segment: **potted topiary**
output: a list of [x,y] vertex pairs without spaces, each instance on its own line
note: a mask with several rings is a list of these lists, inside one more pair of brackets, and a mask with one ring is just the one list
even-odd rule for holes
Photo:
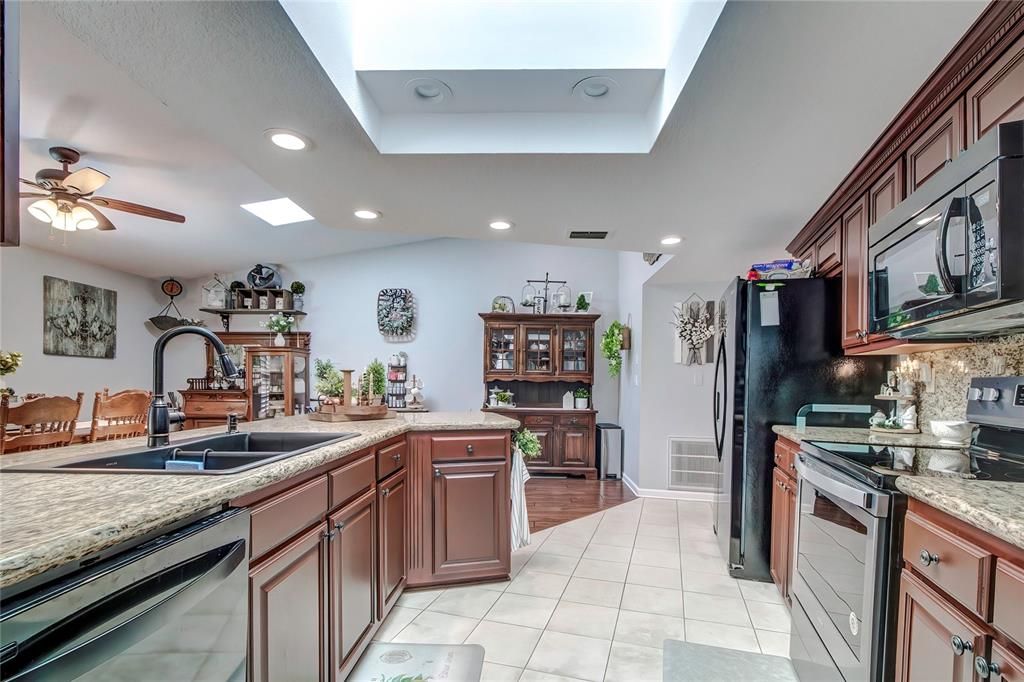
[[304,304],[304,295],[306,288],[304,283],[300,281],[293,281],[290,286],[290,289],[293,295],[293,306],[295,310],[299,311],[303,310]]
[[574,390],[574,405],[576,409],[580,410],[589,408],[590,392],[588,389],[582,387]]
[[590,309],[590,304],[585,295],[581,293],[578,297],[575,304],[575,312],[586,312]]
[[506,390],[502,390],[495,394],[497,401],[499,407],[512,407],[514,406],[512,402],[513,396],[511,392]]

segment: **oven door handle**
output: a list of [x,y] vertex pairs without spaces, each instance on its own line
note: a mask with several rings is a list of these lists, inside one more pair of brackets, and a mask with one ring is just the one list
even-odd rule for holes
[[[244,540],[237,540],[154,574],[86,607],[43,631],[38,636],[19,644],[17,653],[9,668],[2,671],[4,680],[60,680],[75,679],[134,645],[190,610],[230,575],[246,557],[246,544]],[[55,657],[51,654],[96,628],[120,614],[130,612],[167,589],[168,581],[182,586],[166,597],[112,628]]]
[[847,477],[838,472],[828,473],[822,471],[816,467],[801,453],[797,459],[796,466],[799,477],[814,487],[866,511],[871,511],[875,515],[885,515],[888,511],[887,504],[884,508],[876,503],[880,496],[870,491],[845,481]]

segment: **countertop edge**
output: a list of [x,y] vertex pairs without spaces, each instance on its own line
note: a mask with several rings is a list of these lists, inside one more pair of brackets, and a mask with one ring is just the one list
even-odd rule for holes
[[1006,496],[1013,498],[1019,506],[1016,512],[1006,508],[997,508],[1001,488],[996,486],[1021,486],[1019,483],[1002,484],[985,481],[961,481],[946,479],[925,479],[909,476],[901,476],[896,479],[897,488],[909,496],[937,510],[948,514],[981,531],[1024,550],[1024,488],[1019,492],[1006,491]]

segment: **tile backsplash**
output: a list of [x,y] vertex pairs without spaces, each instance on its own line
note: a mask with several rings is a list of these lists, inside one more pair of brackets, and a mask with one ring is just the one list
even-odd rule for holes
[[918,385],[920,418],[919,422],[923,430],[929,431],[929,420],[956,420],[966,418],[966,395],[972,376],[1005,376],[1024,375],[1024,334],[987,341],[980,341],[965,347],[916,354],[911,357],[922,362],[931,363],[934,379],[934,391],[925,391],[923,385]]

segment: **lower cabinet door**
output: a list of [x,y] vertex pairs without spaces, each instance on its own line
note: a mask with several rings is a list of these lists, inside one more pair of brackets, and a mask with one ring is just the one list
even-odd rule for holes
[[471,578],[476,574],[494,575],[498,573],[507,573],[510,561],[509,518],[509,473],[505,460],[468,463],[434,463],[433,510],[434,543],[433,550],[434,577]]
[[539,456],[529,461],[529,465],[534,466],[558,466],[556,442],[554,431],[551,427],[537,427],[529,426],[530,431],[536,435],[540,444],[541,448]]
[[381,621],[399,597],[406,581],[406,522],[408,502],[407,470],[403,469],[379,484],[378,496],[379,531],[378,574],[379,578],[378,593],[378,617]]
[[781,468],[775,467],[773,474],[773,482],[771,502],[770,573],[781,594],[787,597],[788,573],[788,563],[786,559],[786,552],[789,545],[789,527],[790,519],[788,507],[789,499],[785,489],[788,479],[782,472]]
[[591,466],[590,461],[591,449],[590,430],[585,427],[568,427],[559,429],[559,435],[562,466],[577,466],[582,467]]
[[255,682],[306,682],[325,679],[325,657],[323,647],[327,627],[324,585],[326,534],[322,523],[268,557],[250,571],[250,634],[249,679]]
[[354,655],[368,637],[375,622],[376,606],[375,568],[375,550],[374,546],[377,492],[374,488],[328,518],[332,534],[328,547],[328,588],[330,607],[330,659],[333,679],[343,680],[355,659]]
[[907,570],[903,570],[900,584],[897,643],[897,679],[903,682],[966,682],[974,679],[975,656],[984,656],[986,652],[986,637],[984,632],[920,579]]
[[[999,682],[1024,682],[1024,661],[1004,647],[996,643],[992,647],[992,653],[988,662],[989,679]],[[981,669],[985,668],[983,663]]]

